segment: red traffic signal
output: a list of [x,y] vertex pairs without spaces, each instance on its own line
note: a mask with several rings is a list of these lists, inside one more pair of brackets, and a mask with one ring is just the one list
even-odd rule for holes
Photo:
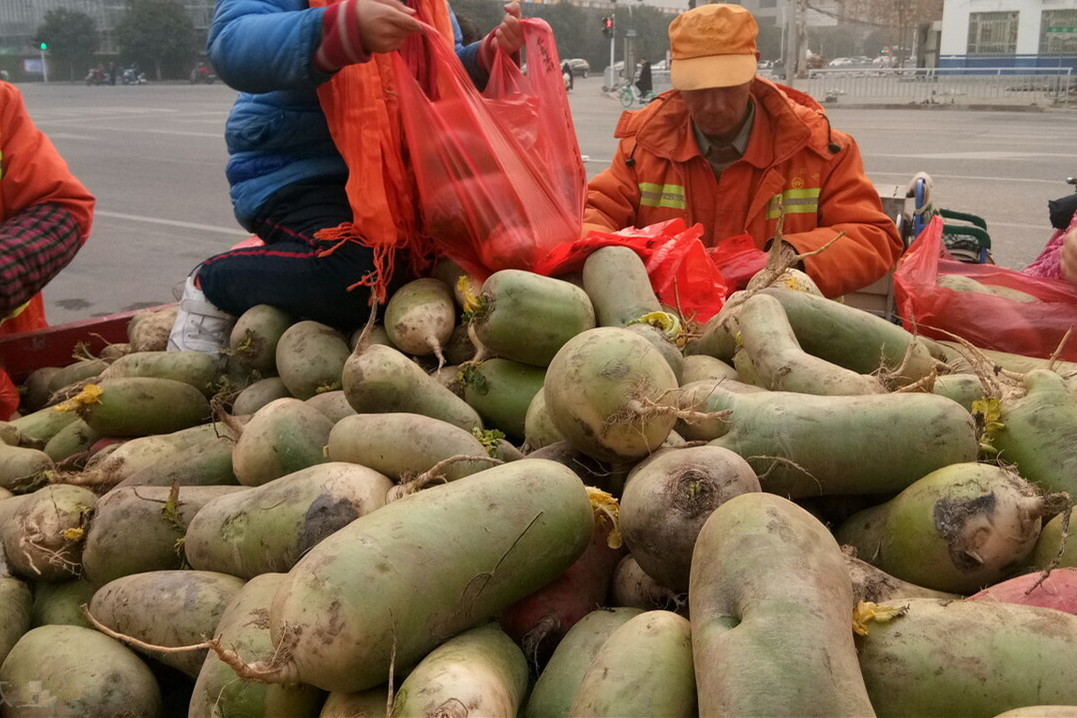
[[614,34],[614,22],[613,18],[609,17],[602,18],[603,28],[603,35],[606,37],[612,37]]

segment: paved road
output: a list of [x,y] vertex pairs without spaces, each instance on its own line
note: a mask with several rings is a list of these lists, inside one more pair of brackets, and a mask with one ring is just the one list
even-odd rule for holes
[[[226,152],[221,132],[235,92],[224,86],[163,85],[87,87],[78,84],[22,85],[31,112],[38,125],[49,134],[75,172],[99,199],[93,237],[72,263],[45,291],[50,322],[59,323],[172,301],[172,290],[199,261],[247,236],[233,219],[223,174]],[[997,263],[1019,269],[1034,258],[1050,234],[1045,201],[1067,193],[1064,177],[1077,174],[1077,137],[1072,110],[1044,112],[886,109],[847,109],[838,104],[829,109],[834,126],[855,135],[863,150],[868,175],[884,193],[904,188],[915,171],[926,171],[934,177],[938,205],[979,215],[987,220]],[[581,149],[590,176],[607,166],[615,145],[611,132],[622,109],[617,100],[601,93],[601,77],[578,79],[570,98]]]

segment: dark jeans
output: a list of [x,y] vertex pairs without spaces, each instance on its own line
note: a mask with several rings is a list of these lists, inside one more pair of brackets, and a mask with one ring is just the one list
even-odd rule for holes
[[364,286],[346,289],[374,269],[372,249],[346,241],[328,256],[320,257],[319,253],[333,246],[336,242],[314,240],[315,232],[353,220],[345,189],[345,182],[342,177],[339,182],[297,185],[278,192],[267,205],[269,209],[254,222],[254,230],[266,246],[231,250],[205,260],[197,273],[205,296],[217,307],[235,316],[258,304],[272,304],[301,318],[314,320],[345,330],[365,324],[370,312],[370,289]]

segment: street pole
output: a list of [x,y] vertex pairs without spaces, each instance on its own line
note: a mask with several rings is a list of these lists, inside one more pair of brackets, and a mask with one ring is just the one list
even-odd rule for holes
[[[617,24],[616,21],[616,13],[614,9],[611,13],[611,17],[613,21],[613,31],[610,37],[610,56],[609,65],[612,71],[615,61],[615,40]],[[616,77],[614,71],[614,76],[612,79],[613,83],[616,84]]]
[[797,73],[797,62],[799,54],[797,29],[798,21],[798,0],[787,0],[785,11],[785,52],[784,59],[786,84],[792,86]]
[[43,79],[43,83],[48,84],[48,75],[46,59],[46,54],[45,49],[40,49],[40,55],[42,66]]

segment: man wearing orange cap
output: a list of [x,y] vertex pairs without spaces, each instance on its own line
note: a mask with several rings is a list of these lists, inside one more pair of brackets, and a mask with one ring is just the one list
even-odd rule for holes
[[836,297],[859,289],[886,275],[904,249],[896,227],[883,211],[877,192],[865,174],[859,148],[851,137],[832,128],[821,106],[806,94],[755,76],[759,54],[756,48],[757,25],[751,13],[739,5],[709,3],[675,17],[670,26],[672,89],[641,110],[623,113],[614,133],[620,141],[611,166],[590,181],[583,233],[645,226],[678,217],[704,226],[703,244],[717,247],[723,240],[747,233],[761,250],[774,238],[779,217],[784,211],[783,242],[800,254],[820,249],[842,232],[846,234],[820,253],[804,258],[803,267],[826,296]]

